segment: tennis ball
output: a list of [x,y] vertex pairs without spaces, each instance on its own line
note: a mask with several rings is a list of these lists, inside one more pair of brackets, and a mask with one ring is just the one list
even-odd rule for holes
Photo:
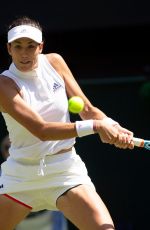
[[76,113],[76,114],[81,112],[83,110],[84,106],[84,102],[81,97],[77,96],[75,96],[71,97],[68,101],[68,108],[71,113]]

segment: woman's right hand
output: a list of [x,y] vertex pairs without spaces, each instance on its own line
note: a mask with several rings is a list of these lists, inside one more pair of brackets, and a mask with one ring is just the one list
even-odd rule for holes
[[118,131],[115,127],[115,126],[109,123],[104,119],[102,120],[95,120],[94,123],[94,127],[95,131],[99,134],[100,138],[103,143],[115,144],[117,137],[118,139],[119,133]]
[[107,143],[113,145],[114,145],[119,148],[124,148],[122,149],[128,148],[132,149],[134,147],[132,143],[133,133],[128,130],[121,127],[117,122],[115,124],[115,122],[111,124],[111,123],[106,120],[108,119],[105,119],[101,120],[95,120],[94,122],[94,126],[96,131],[99,135],[101,140],[103,143]]

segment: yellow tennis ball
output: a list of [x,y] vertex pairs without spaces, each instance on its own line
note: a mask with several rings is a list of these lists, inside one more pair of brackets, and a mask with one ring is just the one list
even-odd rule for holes
[[84,106],[84,102],[82,98],[78,96],[74,96],[70,98],[68,102],[68,108],[71,113],[79,113],[83,110]]

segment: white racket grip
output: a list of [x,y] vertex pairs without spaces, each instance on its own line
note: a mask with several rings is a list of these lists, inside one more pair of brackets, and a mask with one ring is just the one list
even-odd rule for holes
[[133,141],[135,146],[140,147],[144,147],[144,139],[138,138],[133,137]]

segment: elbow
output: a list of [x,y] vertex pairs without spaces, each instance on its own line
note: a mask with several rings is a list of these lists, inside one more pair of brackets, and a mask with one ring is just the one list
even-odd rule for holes
[[39,141],[46,141],[51,140],[50,136],[48,137],[46,133],[46,132],[43,131],[43,128],[41,131],[41,128],[38,132],[38,133],[37,137],[41,140]]
[[56,138],[55,134],[53,133],[55,133],[53,129],[48,125],[47,124],[47,123],[43,124],[36,132],[37,135],[36,136],[42,141],[51,141],[59,139],[57,138]]
[[49,140],[46,136],[42,134],[43,135],[39,134],[41,135],[38,135],[38,137],[40,140],[41,141],[48,141]]
[[54,124],[50,124],[50,123],[45,122],[41,124],[37,127],[37,125],[32,133],[34,134],[32,135],[34,135],[41,141],[53,141],[63,139],[60,135],[58,128],[57,130]]
[[47,141],[51,139],[50,136],[51,135],[47,135],[48,133],[47,129],[45,124],[43,124],[38,127],[36,127],[33,131],[32,129],[32,134],[37,137],[40,141]]

